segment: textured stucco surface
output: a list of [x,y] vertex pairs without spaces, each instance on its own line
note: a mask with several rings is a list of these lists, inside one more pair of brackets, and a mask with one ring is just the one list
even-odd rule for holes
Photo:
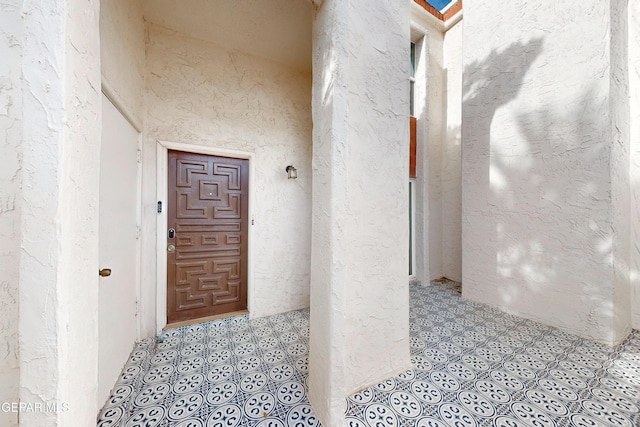
[[462,71],[461,64],[462,24],[459,22],[444,33],[440,22],[435,20],[421,7],[414,5],[411,11],[411,38],[416,44],[416,61],[414,114],[417,118],[417,157],[416,198],[416,278],[424,283],[445,276],[455,280],[461,280],[461,146],[460,142],[461,124],[461,89]]
[[[41,40],[64,29],[62,15],[64,11],[60,2],[53,2],[48,8],[25,2],[24,6],[31,18],[24,22],[23,56],[23,118],[24,122],[23,163],[23,185],[25,189],[21,207],[23,213],[21,224],[22,233],[20,258],[19,299],[20,360],[21,372],[19,397],[21,401],[51,401],[57,399],[60,374],[58,365],[60,356],[58,346],[59,301],[57,283],[60,237],[57,228],[57,218],[59,183],[59,157],[58,152],[61,136],[64,95],[62,85],[58,78],[54,78],[49,90],[45,92],[46,77],[52,77],[55,70],[63,70],[62,48],[64,41],[52,36],[47,42]],[[44,424],[55,424],[56,414],[27,416],[32,421]],[[38,57],[44,57],[39,68],[33,67],[28,63]],[[46,24],[42,22],[46,14],[54,15]],[[30,289],[36,282],[40,286],[37,293]],[[38,102],[40,97],[44,99],[43,103]]]
[[[311,206],[311,75],[288,66],[225,48],[217,44],[192,38],[149,23],[147,57],[147,112],[143,153],[143,259],[143,300],[155,301],[156,143],[160,140],[254,153],[254,175],[253,236],[251,252],[254,273],[249,284],[249,307],[252,316],[258,317],[297,309],[309,306],[309,275]],[[289,181],[284,168],[291,163],[298,169],[298,179]],[[155,308],[142,305],[146,316],[155,316]]]
[[100,2],[96,0],[66,0],[65,72],[64,76],[65,92],[63,133],[60,168],[60,206],[58,210],[58,229],[60,233],[60,260],[58,276],[60,318],[58,324],[60,360],[60,375],[59,400],[68,403],[69,411],[60,411],[59,426],[92,425],[98,409],[95,400],[97,381],[97,343],[94,338],[98,331],[97,317],[98,297],[98,246],[98,208],[99,162],[101,127],[100,63],[99,58],[100,43],[98,31]]
[[610,172],[611,176],[612,233],[612,243],[611,254],[613,266],[613,298],[612,302],[613,312],[613,323],[612,330],[616,341],[625,337],[631,329],[630,249],[631,214],[630,207],[630,128],[628,37],[628,19],[626,2],[610,2],[610,29],[611,33],[610,48],[611,65],[610,70],[610,97],[609,101],[611,114],[609,127],[612,135]]
[[430,217],[429,212],[430,201],[429,196],[429,157],[426,143],[427,127],[423,124],[427,119],[430,105],[427,101],[429,75],[429,50],[428,37],[424,37],[424,32],[420,31],[411,36],[414,36],[416,60],[414,92],[414,115],[416,119],[416,162],[414,227],[415,249],[415,278],[424,283],[429,283],[430,271],[430,247],[428,238]]
[[631,158],[630,167],[631,203],[631,280],[633,299],[632,297],[633,329],[640,329],[640,194],[640,2],[630,1],[628,5],[629,41],[628,39],[629,67],[630,119],[630,151]]
[[[343,424],[344,400],[348,393],[344,380],[346,345],[346,332],[344,328],[345,309],[349,305],[345,298],[346,276],[346,245],[344,239],[345,230],[333,221],[331,217],[344,218],[346,202],[346,186],[347,120],[345,116],[347,108],[347,79],[345,65],[347,53],[347,7],[332,1],[326,1],[315,13],[313,27],[313,137],[313,200],[311,279],[310,336],[308,396],[316,414],[324,425],[339,425]],[[325,214],[320,218],[317,213],[323,210]]]
[[[60,348],[59,344],[60,300],[58,284],[61,239],[58,224],[60,173],[60,157],[64,110],[64,86],[60,79],[64,70],[64,11],[63,2],[52,2],[47,5],[38,5],[33,2],[25,2],[24,7],[30,17],[24,21],[22,73],[23,79],[23,185],[24,191],[21,207],[22,212],[19,293],[20,386],[19,399],[25,402],[49,402],[59,400],[60,372]],[[19,417],[35,425],[54,425],[59,418],[58,414],[33,414]]]
[[416,65],[414,95],[414,114],[417,119],[417,130],[416,223],[416,250],[417,278],[425,283],[443,276],[443,121],[446,115],[444,110],[446,93],[444,75],[444,37],[440,29],[433,26],[433,22],[423,16],[425,11],[415,7],[412,12],[412,38],[416,45]]
[[134,120],[141,124],[144,114],[144,85],[143,81],[145,61],[145,29],[141,6],[139,0],[101,0],[100,5],[100,46],[101,68],[103,82],[109,86],[117,97],[117,101],[132,115]]
[[[13,402],[18,400],[19,374],[18,345],[18,293],[19,265],[17,261],[20,249],[20,210],[22,163],[22,91],[21,70],[22,50],[21,43],[23,32],[20,12],[22,4],[22,0],[11,0],[0,5],[0,55],[3,59],[0,63],[0,136],[0,156],[3,160],[3,165],[0,169],[0,238],[2,242],[0,256],[0,402]],[[0,426],[13,426],[17,424],[17,413],[0,412]]]
[[444,111],[445,111],[445,127],[443,139],[442,166],[442,275],[455,281],[462,281],[462,256],[461,235],[462,219],[461,180],[462,176],[461,165],[462,77],[462,50],[463,22],[461,21],[446,32],[444,38],[444,75],[446,91]]
[[186,34],[198,39],[214,42],[225,46],[230,50],[237,50],[255,56],[285,64],[302,71],[311,72],[311,27],[312,9],[310,1],[300,0],[270,0],[266,2],[251,0],[182,0],[178,2],[171,0],[141,0],[146,21]]
[[[624,180],[612,176],[613,168],[623,161],[624,152],[611,149],[615,136],[611,123],[612,105],[618,99],[612,89],[611,14],[608,2],[593,0],[579,3],[559,2],[552,8],[540,8],[532,2],[492,3],[470,0],[465,2],[464,38],[462,187],[463,195],[463,296],[606,343],[614,343],[623,337],[625,330],[612,319],[618,310],[614,270],[621,249],[612,230],[625,216],[616,217],[614,212],[623,208],[624,202],[613,200]],[[567,15],[581,19],[566,20]]]
[[426,35],[427,44],[426,51],[428,55],[424,77],[427,83],[427,96],[425,100],[425,120],[420,121],[421,132],[424,136],[422,143],[423,162],[428,164],[425,171],[426,184],[423,193],[428,199],[428,224],[426,238],[429,247],[428,254],[429,273],[426,282],[443,276],[443,241],[444,237],[443,220],[443,187],[444,133],[445,113],[444,109],[446,93],[444,75],[444,37],[442,33],[431,28]]
[[100,88],[98,24],[99,1],[69,0],[45,2],[24,1],[22,74],[23,102],[23,197],[21,201],[21,239],[19,291],[20,400],[25,403],[62,405],[58,411],[25,411],[20,416],[21,425],[85,426],[94,423],[96,414],[95,393],[97,378],[97,270],[97,197],[100,133]]
[[443,87],[443,34],[437,29],[431,26],[429,21],[425,22],[419,19],[414,10],[412,17],[413,21],[412,36],[416,44],[416,65],[414,95],[414,112],[417,122],[416,207],[416,250],[417,278],[427,284],[431,279],[443,277],[443,268],[442,187],[443,109],[445,91]]
[[408,165],[408,93],[409,3],[325,0],[316,12],[313,28],[313,61],[314,75],[313,98],[313,240],[312,244],[309,397],[324,426],[340,426],[344,417],[344,400],[347,395],[409,366],[407,257],[408,229],[407,219]]

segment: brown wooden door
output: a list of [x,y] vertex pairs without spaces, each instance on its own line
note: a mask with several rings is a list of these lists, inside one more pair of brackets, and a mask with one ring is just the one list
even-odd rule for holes
[[[175,245],[175,252],[167,252],[168,277],[167,286],[167,323],[173,323],[247,309],[248,160],[196,154],[169,150],[168,217],[167,245]],[[175,229],[175,235],[171,239],[170,229]]]

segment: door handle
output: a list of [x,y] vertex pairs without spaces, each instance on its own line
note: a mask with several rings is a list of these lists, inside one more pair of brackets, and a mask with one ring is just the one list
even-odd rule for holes
[[106,268],[99,270],[99,276],[102,277],[107,277],[111,275],[112,270],[109,268]]
[[167,252],[170,253],[174,253],[176,249],[175,245],[171,244],[170,243],[167,247]]

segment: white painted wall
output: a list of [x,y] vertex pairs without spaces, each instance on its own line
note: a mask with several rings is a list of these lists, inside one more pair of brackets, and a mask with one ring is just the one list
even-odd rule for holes
[[425,171],[426,185],[423,195],[428,198],[428,225],[426,238],[429,249],[429,281],[444,276],[443,262],[443,149],[445,114],[445,91],[444,54],[443,48],[444,38],[443,33],[430,27],[426,35],[428,46],[426,50],[428,54],[428,59],[425,67],[427,84],[426,115],[423,115],[427,119],[419,122],[419,127],[425,127],[419,132],[426,137],[421,142],[423,155],[421,158],[424,164],[428,164]]
[[213,42],[225,46],[228,50],[241,51],[251,55],[278,62],[299,70],[311,72],[311,2],[307,0],[270,0],[266,2],[251,0],[182,0],[178,2],[171,0],[141,0],[146,21],[199,39]]
[[422,16],[416,16],[415,9],[412,18],[411,38],[416,44],[416,62],[414,96],[414,114],[417,120],[416,131],[417,146],[416,151],[416,215],[415,219],[416,233],[416,278],[427,285],[431,279],[442,277],[442,211],[441,206],[442,196],[440,175],[441,171],[442,125],[441,121],[443,116],[442,105],[443,97],[442,82],[442,71],[443,37],[439,30],[431,27],[430,23],[418,19]]
[[616,115],[613,106],[620,96],[610,87],[617,73],[611,73],[612,55],[611,13],[608,2],[588,0],[579,4],[567,1],[542,9],[532,2],[489,3],[477,0],[467,0],[465,4],[464,36],[463,131],[462,167],[463,171],[463,297],[610,344],[623,338],[628,329],[613,318],[624,319],[624,308],[618,305],[618,294],[625,286],[614,273],[614,263],[624,262],[623,245],[611,229],[624,221],[624,200],[612,200],[612,195],[624,190],[624,179],[612,175],[624,160],[624,151],[611,150],[615,140],[611,117]]
[[630,246],[631,221],[630,200],[630,119],[628,45],[628,19],[626,2],[610,2],[610,30],[611,34],[610,45],[611,64],[610,69],[610,97],[609,106],[611,113],[609,125],[612,136],[610,173],[611,179],[612,221],[613,301],[613,330],[619,341],[631,331]]
[[[253,271],[249,278],[249,307],[252,316],[257,317],[293,310],[309,306],[309,278],[311,203],[311,76],[288,66],[225,48],[217,44],[192,38],[156,25],[148,24],[147,75],[147,109],[145,138],[143,150],[143,307],[146,323],[155,322],[156,272],[156,143],[160,140],[254,153],[254,204],[251,208],[254,221],[250,253]],[[298,179],[289,181],[284,168],[291,163],[298,169]]]
[[[18,328],[18,296],[21,210],[22,157],[22,101],[21,58],[23,50],[20,42],[23,38],[23,28],[20,11],[23,2],[19,0],[12,0],[3,4],[0,16],[0,55],[3,59],[0,64],[0,134],[5,136],[0,141],[0,156],[3,160],[3,165],[0,169],[0,239],[2,246],[0,253],[0,318],[0,402],[18,402],[19,390]],[[0,411],[0,425],[9,427],[17,425],[18,419],[17,413],[5,412]]]
[[[95,400],[97,381],[97,342],[89,337],[95,337],[97,332],[98,278],[96,274],[98,253],[97,243],[98,229],[98,196],[95,190],[99,184],[99,172],[101,124],[100,64],[99,60],[100,42],[98,33],[100,4],[98,0],[66,0],[65,54],[64,83],[65,87],[64,120],[60,169],[60,194],[57,226],[60,233],[60,263],[58,273],[58,280],[60,303],[60,316],[58,325],[60,360],[60,378],[59,397],[62,402],[68,402],[69,410],[60,414],[60,425],[71,426],[90,425],[95,419],[98,410]],[[48,176],[42,174],[41,179],[48,180]]]
[[628,42],[630,110],[630,148],[631,154],[630,174],[631,196],[631,273],[632,297],[633,329],[640,329],[640,2],[630,1],[628,5],[628,21],[629,37]]
[[443,166],[443,132],[445,84],[443,65],[443,34],[440,29],[435,27],[431,19],[424,16],[425,11],[413,4],[411,37],[416,44],[416,64],[414,100],[414,113],[417,119],[417,165],[416,190],[417,194],[416,231],[416,240],[417,278],[427,285],[430,280],[443,277],[443,182],[442,178]]
[[95,400],[97,377],[97,334],[97,197],[100,137],[100,86],[98,24],[99,2],[82,0],[55,1],[46,2],[24,1],[22,12],[23,37],[14,41],[22,44],[22,61],[16,65],[21,69],[23,143],[22,150],[21,249],[19,259],[19,319],[20,401],[33,404],[59,404],[59,411],[23,412],[20,416],[20,425],[53,425],[84,426],[94,424],[97,411]]
[[125,109],[137,123],[142,123],[144,115],[145,31],[142,9],[139,0],[100,0],[100,45],[101,68],[103,85],[108,86],[120,107]]
[[411,39],[416,42],[417,60],[415,91],[415,114],[418,119],[417,132],[417,204],[419,208],[416,213],[417,251],[417,279],[427,285],[430,281],[444,276],[457,281],[461,280],[461,154],[460,145],[462,71],[461,66],[462,24],[459,22],[451,27],[447,27],[417,4],[411,4]]
[[462,53],[463,21],[460,21],[445,33],[443,49],[444,53],[444,86],[446,90],[444,99],[445,104],[444,109],[445,113],[443,137],[442,162],[442,275],[457,282],[462,280],[462,236],[461,145],[462,106]]
[[416,154],[415,203],[414,231],[415,245],[415,278],[422,283],[429,283],[430,277],[430,248],[428,236],[430,213],[429,209],[430,203],[429,196],[429,157],[426,145],[427,135],[427,129],[424,123],[427,118],[429,105],[428,101],[428,85],[429,43],[423,32],[417,30],[414,38],[416,54],[414,94],[414,114],[416,118]]
[[309,397],[323,425],[334,426],[343,425],[345,397],[349,394],[409,367],[407,262],[408,258],[408,111],[409,3],[325,0],[316,12],[313,28],[313,119],[313,215]]

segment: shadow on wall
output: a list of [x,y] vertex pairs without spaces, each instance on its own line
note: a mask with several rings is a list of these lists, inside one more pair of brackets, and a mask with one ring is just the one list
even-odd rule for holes
[[[504,310],[574,329],[565,314],[567,301],[589,307],[580,320],[592,327],[603,327],[595,324],[604,315],[613,316],[612,307],[602,307],[602,299],[598,300],[598,277],[589,277],[588,268],[579,268],[592,261],[610,262],[611,252],[608,219],[599,202],[608,198],[607,189],[595,183],[603,183],[609,167],[601,114],[597,114],[595,90],[589,90],[579,99],[568,99],[566,103],[559,102],[557,82],[546,87],[527,74],[543,50],[543,38],[535,38],[526,43],[518,42],[501,51],[492,51],[488,58],[466,65],[463,76],[463,201],[464,263],[476,268],[465,267],[474,284],[464,297],[497,306]],[[549,93],[553,103],[541,104],[519,95],[525,87],[528,94]]]
[[[442,182],[442,270],[444,276],[458,282],[462,282],[462,236],[461,228],[462,224],[461,163],[461,143],[462,139],[460,101],[462,86],[460,70],[449,71],[446,67],[443,71],[443,85],[446,89],[447,93],[443,100],[447,126],[445,130],[441,172]],[[451,105],[451,100],[458,105]]]
[[[505,206],[511,204],[505,197],[513,196],[513,191],[505,178],[505,170],[494,167],[496,154],[491,139],[491,126],[498,109],[516,98],[524,81],[525,76],[532,64],[542,51],[543,39],[534,39],[527,43],[513,43],[501,52],[494,50],[482,61],[475,61],[466,65],[463,71],[462,99],[463,103],[462,189],[463,217],[463,283],[467,284],[464,271],[474,270],[467,265],[483,264],[484,268],[476,273],[480,276],[474,279],[479,285],[467,287],[463,285],[463,294],[474,300],[482,301],[480,286],[486,286],[501,270],[504,277],[510,274],[503,269],[512,261],[507,261],[504,242],[500,242],[501,238],[509,235],[509,230],[505,230],[504,218],[498,219],[499,214],[506,211]],[[503,300],[494,304],[506,309],[514,295],[505,295],[516,291],[516,288],[501,289]],[[479,254],[485,254],[480,262],[471,259]]]

